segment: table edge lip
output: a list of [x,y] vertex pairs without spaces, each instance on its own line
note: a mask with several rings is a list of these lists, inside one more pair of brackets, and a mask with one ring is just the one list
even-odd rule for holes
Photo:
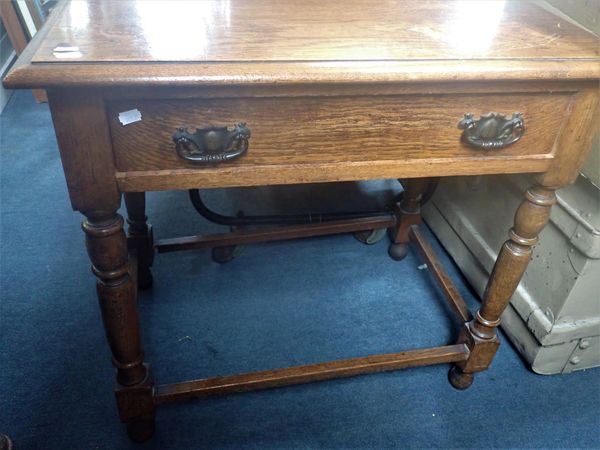
[[488,81],[520,81],[551,80],[555,81],[600,80],[600,58],[588,59],[567,59],[435,60],[337,61],[263,62],[198,63],[194,62],[160,63],[153,62],[139,63],[33,63],[29,60],[20,61],[12,68],[3,81],[4,87],[9,89],[32,88],[139,86],[170,86],[174,87],[239,85],[339,84],[445,82]]
[[226,63],[212,62],[159,63],[155,62],[109,63],[56,62],[52,63],[32,62],[40,46],[52,28],[56,25],[69,2],[61,0],[53,13],[29,43],[3,81],[4,87],[9,89],[56,88],[84,88],[126,86],[165,86],[180,87],[203,86],[258,85],[397,83],[492,81],[529,81],[542,80],[565,81],[600,80],[600,57],[563,59],[559,58],[472,59],[355,61],[312,61],[230,62]]

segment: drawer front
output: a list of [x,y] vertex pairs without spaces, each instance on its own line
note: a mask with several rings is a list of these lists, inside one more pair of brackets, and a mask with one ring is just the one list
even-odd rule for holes
[[[565,116],[570,97],[567,93],[557,94],[469,95],[412,95],[305,97],[272,97],[122,100],[109,102],[108,109],[116,167],[122,178],[147,175],[157,176],[162,171],[180,171],[204,174],[209,178],[219,171],[229,174],[253,169],[275,171],[278,167],[299,173],[288,182],[325,181],[345,178],[339,174],[334,178],[325,172],[338,167],[353,168],[355,174],[348,174],[345,179],[382,178],[407,175],[400,169],[408,165],[429,167],[428,175],[435,175],[437,166],[441,174],[476,173],[481,166],[481,173],[506,172],[538,172],[544,170],[552,157],[553,145]],[[216,126],[232,126],[240,121],[252,131],[247,152],[237,159],[215,165],[203,166],[182,159],[176,152],[172,135],[182,126],[193,132],[197,128]],[[519,141],[503,149],[486,150],[470,147],[461,141],[462,131],[456,126],[465,113],[473,113],[475,118],[490,112],[500,112],[510,117],[513,112],[521,112],[525,123],[525,132]],[[119,113],[134,109],[140,110],[141,120],[123,126],[118,118]],[[386,169],[380,175],[373,172],[373,167],[398,167],[398,173]],[[303,178],[301,172],[310,167],[312,175]],[[360,167],[369,168],[368,173],[362,174]],[[247,182],[239,184],[258,184],[266,181]],[[317,167],[323,167],[322,176],[318,174]]]

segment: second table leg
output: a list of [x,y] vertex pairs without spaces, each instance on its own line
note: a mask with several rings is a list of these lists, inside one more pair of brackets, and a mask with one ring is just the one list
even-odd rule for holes
[[410,226],[421,223],[421,202],[426,191],[432,181],[430,178],[417,178],[415,179],[409,179],[406,184],[402,199],[396,206],[395,212],[397,220],[397,224],[392,235],[392,243],[389,248],[388,252],[391,258],[398,261],[404,259],[408,253],[408,248],[410,239],[409,234]]
[[145,214],[145,192],[133,192],[124,194],[125,203],[128,215],[127,221],[128,225],[128,238],[129,248],[137,253],[138,269],[137,273],[138,279],[138,288],[143,289],[148,288],[152,285],[153,279],[150,269],[153,263],[154,257],[153,236],[152,227],[147,222],[147,217]]

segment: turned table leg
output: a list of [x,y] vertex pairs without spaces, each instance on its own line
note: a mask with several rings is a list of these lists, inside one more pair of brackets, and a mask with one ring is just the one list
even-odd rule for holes
[[153,236],[152,227],[147,224],[147,217],[145,214],[145,192],[136,192],[134,193],[125,193],[124,198],[128,216],[127,220],[128,226],[128,243],[129,249],[135,252],[137,256],[137,277],[138,287],[141,289],[149,288],[152,284],[153,279],[150,269],[152,265],[154,257]]
[[92,264],[92,270],[97,278],[97,291],[105,330],[112,354],[112,361],[117,370],[116,396],[121,420],[127,423],[131,439],[140,441],[152,436],[154,425],[153,383],[148,366],[143,363],[144,356],[141,345],[136,298],[136,290],[129,270],[127,241],[123,228],[123,218],[115,212],[93,211],[86,214],[82,227],[86,235],[86,245]]
[[402,199],[396,206],[395,213],[397,220],[397,224],[392,233],[392,243],[389,247],[388,252],[391,258],[397,261],[404,259],[408,253],[408,247],[410,239],[409,234],[410,226],[421,223],[421,205],[423,197],[432,182],[431,178],[418,178],[416,179],[409,179],[406,184]]
[[474,373],[485,370],[491,362],[499,345],[496,330],[500,323],[500,316],[508,304],[522,277],[531,258],[532,248],[538,241],[538,235],[549,219],[551,206],[555,203],[555,187],[546,187],[537,185],[526,191],[526,197],[517,210],[513,227],[509,232],[509,239],[504,244],[499,254],[485,290],[482,305],[474,320],[465,324],[457,342],[467,344],[471,352],[468,360],[458,363],[451,368],[449,375],[450,382],[456,389],[466,389],[471,385]]

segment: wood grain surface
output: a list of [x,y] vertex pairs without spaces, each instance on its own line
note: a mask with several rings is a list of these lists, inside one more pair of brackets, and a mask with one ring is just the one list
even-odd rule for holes
[[[525,1],[359,0],[204,0],[200,1],[64,0],[28,46],[3,83],[8,88],[46,87],[72,206],[86,215],[83,227],[97,285],[106,333],[117,371],[116,397],[120,415],[134,440],[146,440],[152,435],[155,405],[189,397],[229,393],[421,365],[454,362],[449,381],[461,390],[471,385],[474,373],[487,369],[499,345],[495,328],[523,274],[539,232],[549,216],[555,189],[574,179],[599,125],[600,44],[597,37]],[[143,191],[420,177],[538,172],[538,180],[516,213],[514,227],[498,258],[480,310],[464,327],[456,345],[164,385],[155,388],[148,367],[143,361],[136,301],[136,279],[142,287],[150,284],[152,233],[146,222]],[[178,127],[230,126],[244,121],[252,131],[248,153],[236,161],[202,168],[177,157],[172,137]],[[463,145],[457,124],[466,112],[478,116],[491,112],[524,114],[524,138],[503,150],[484,151]],[[389,225],[399,223],[393,246],[406,243],[410,225],[420,222],[419,207],[426,183],[411,181]],[[469,312],[418,232],[411,232],[462,321],[470,319]],[[255,241],[259,232],[216,236],[221,245]],[[170,241],[171,249],[208,245],[206,236]],[[139,108],[143,120],[123,126],[117,119],[118,113]],[[117,213],[126,192],[130,231],[129,244],[123,231],[123,220]],[[313,230],[290,229],[267,238],[310,235]],[[347,231],[356,229],[357,221],[333,225]],[[330,232],[332,224],[316,227]],[[75,48],[56,52],[56,46]]]
[[442,364],[454,361],[464,362],[468,359],[469,353],[465,344],[457,344],[395,353],[375,355],[321,363],[226,376],[202,379],[178,383],[156,386],[154,398],[157,405],[192,398],[246,392],[254,390],[272,388],[304,383],[400,369],[405,368],[436,364]]
[[[512,95],[475,95],[342,97],[247,98],[152,100],[129,100],[112,102],[107,107],[117,170],[121,172],[136,172],[179,169],[193,169],[201,173],[208,170],[181,159],[176,155],[172,136],[178,127],[200,128],[212,125],[232,125],[237,122],[246,122],[252,131],[249,152],[240,159],[217,166],[227,171],[252,166],[365,162],[445,160],[472,158],[484,164],[487,159],[502,159],[509,167],[518,159],[521,171],[536,170],[527,163],[545,156],[550,158],[553,144],[570,98],[569,94],[539,95],[516,94]],[[509,114],[517,111],[524,114],[527,130],[522,140],[502,150],[482,151],[468,147],[460,141],[461,130],[456,127],[458,122],[467,111],[479,115],[493,111]],[[118,121],[118,113],[138,108],[143,116],[141,121],[124,126]]]
[[597,58],[600,54],[597,42],[585,31],[526,1],[476,0],[440,0],[409,2],[402,0],[348,0],[341,2],[314,0],[266,0],[140,1],[91,0],[72,2],[33,58],[33,62],[58,62],[53,49],[59,44],[78,47],[82,54],[77,62],[204,61],[234,62],[245,61],[335,61],[453,59],[543,58],[558,59]]
[[53,122],[72,207],[82,212],[99,211],[116,211],[122,200],[114,177],[115,169],[111,150],[111,140],[102,98],[89,92],[80,92],[50,91],[48,95]]
[[[436,0],[414,2],[354,0],[339,2],[281,0],[276,2],[267,0],[143,1],[90,0],[67,2],[43,28],[41,33],[3,81],[7,88],[44,88],[74,86],[196,86],[346,83],[400,83],[493,80],[587,80],[600,78],[600,41],[598,37],[526,1],[482,0],[478,1]],[[58,45],[78,47],[70,59],[54,51]]]
[[556,157],[550,169],[537,179],[545,186],[561,186],[574,182],[579,174],[580,169],[592,148],[592,143],[600,131],[600,83],[592,87],[582,90],[573,99],[567,111],[568,118],[565,122],[555,146]]

